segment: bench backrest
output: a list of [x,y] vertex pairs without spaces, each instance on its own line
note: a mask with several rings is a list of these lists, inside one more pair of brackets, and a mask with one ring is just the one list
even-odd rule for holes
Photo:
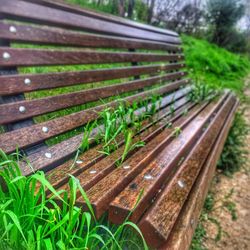
[[[184,65],[180,39],[177,33],[105,14],[95,12],[47,0],[32,0],[28,1],[8,0],[0,0],[0,98],[0,125],[4,128],[0,135],[0,147],[7,153],[14,152],[17,146],[29,153],[45,147],[44,141],[80,127],[92,120],[97,118],[98,112],[108,105],[115,106],[118,102],[111,98],[120,94],[128,103],[140,98],[145,98],[155,93],[162,94],[176,90],[188,83],[183,71]],[[108,104],[103,104],[100,100],[104,100]]]

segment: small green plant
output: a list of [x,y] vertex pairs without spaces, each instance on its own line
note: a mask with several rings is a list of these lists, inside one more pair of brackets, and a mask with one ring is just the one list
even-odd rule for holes
[[188,95],[189,100],[193,102],[201,103],[202,102],[205,100],[210,100],[210,99],[212,95],[210,94],[214,93],[214,90],[208,85],[204,82],[197,79],[194,82],[193,86],[192,84],[192,89],[190,93]]
[[185,109],[182,114],[184,116],[186,116],[188,113],[188,108],[185,108]]
[[244,118],[244,112],[238,112],[235,117],[233,125],[231,128],[223,149],[220,159],[217,165],[217,168],[221,170],[224,175],[231,176],[236,172],[240,170],[245,164],[247,160],[247,153],[245,149],[244,150],[246,136],[249,132],[249,129]]
[[206,249],[203,245],[203,239],[206,237],[207,233],[202,223],[200,222],[199,222],[196,228],[192,241],[191,245],[190,250],[206,250]]
[[178,138],[176,137],[180,137],[178,136],[182,133],[182,129],[179,127],[175,127],[174,129],[174,133],[173,131],[175,137]]
[[141,141],[135,143],[134,144],[132,140],[133,138],[133,132],[130,130],[128,130],[124,132],[124,136],[125,144],[124,150],[122,154],[121,159],[117,161],[117,164],[118,166],[122,164],[130,152],[134,150],[136,148],[142,147],[146,144],[145,143]]

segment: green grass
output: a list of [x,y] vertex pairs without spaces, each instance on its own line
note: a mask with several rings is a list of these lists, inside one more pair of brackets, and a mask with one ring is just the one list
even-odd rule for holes
[[247,161],[248,157],[247,151],[246,151],[245,147],[245,143],[246,137],[250,130],[244,118],[244,112],[242,111],[237,113],[232,127],[231,128],[224,146],[220,159],[218,163],[217,168],[221,170],[223,174],[227,176],[232,177],[234,173],[238,171],[243,167],[244,167]]
[[[79,184],[78,180],[72,176],[69,182],[69,192],[62,190],[58,192],[53,188],[47,180],[43,172],[38,172],[28,177],[23,177],[17,163],[0,151],[0,176],[1,180],[0,193],[0,250],[15,249],[21,250],[24,249],[62,249],[125,249],[147,249],[147,246],[140,231],[135,224],[127,221],[118,226],[109,224],[105,216],[99,220],[95,219],[94,213],[86,194]],[[81,194],[89,208],[89,212],[83,212],[80,208],[75,205],[77,190],[80,190]],[[50,189],[52,194],[50,198],[46,198],[45,190]]]
[[236,92],[239,96],[243,96],[243,90],[244,84],[243,79],[250,71],[250,61],[246,57],[234,54],[204,40],[198,39],[183,35],[182,38],[184,45],[184,51],[186,59],[186,63],[188,67],[190,75],[194,80],[196,79],[205,83],[212,87],[219,88],[225,88],[230,89]]

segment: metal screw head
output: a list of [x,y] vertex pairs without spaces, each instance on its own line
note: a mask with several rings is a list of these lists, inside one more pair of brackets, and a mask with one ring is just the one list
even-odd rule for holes
[[84,162],[82,160],[78,160],[77,159],[76,164],[82,164]]
[[11,56],[10,55],[8,52],[4,52],[2,55],[3,59],[7,60],[10,59]]
[[11,26],[10,25],[9,30],[11,33],[16,33],[17,31],[16,27],[15,26]]
[[192,220],[190,222],[191,226],[193,226],[195,222],[194,219],[190,219]]
[[154,178],[150,175],[148,174],[143,177],[147,180],[150,180]]
[[176,183],[178,184],[180,188],[184,188],[185,186],[185,182],[181,180],[180,180]]
[[129,165],[125,165],[124,167],[123,165],[123,169],[130,169],[130,166]]
[[24,82],[26,85],[30,85],[31,84],[31,80],[29,78],[25,78],[24,81]]
[[95,170],[92,170],[88,173],[93,174],[94,174],[98,171]]
[[50,159],[51,157],[52,159],[52,154],[48,152],[46,152],[45,155],[45,157]]
[[49,131],[48,127],[44,127],[46,126],[42,127],[42,131],[45,133],[47,133]]
[[19,108],[19,112],[24,113],[26,110],[27,109],[23,106],[20,106]]

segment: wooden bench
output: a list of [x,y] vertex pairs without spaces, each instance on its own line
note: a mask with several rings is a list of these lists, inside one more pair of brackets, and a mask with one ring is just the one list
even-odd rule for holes
[[[5,130],[0,135],[0,148],[7,153],[12,153],[18,148],[27,157],[20,164],[23,175],[30,175],[34,171],[43,170],[52,184],[56,189],[68,189],[67,182],[70,174],[76,176],[89,197],[97,218],[107,212],[109,220],[114,223],[122,223],[133,210],[130,220],[137,223],[142,231],[150,247],[165,249],[188,249],[191,241],[210,181],[234,116],[238,101],[233,94],[226,92],[212,100],[199,104],[191,101],[189,97],[192,90],[187,74],[184,70],[185,65],[181,47],[181,41],[177,33],[115,17],[47,0],[0,0],[0,99],[0,123]],[[146,145],[131,152],[125,161],[118,168],[115,163],[124,150],[124,141],[121,136],[117,138],[118,149],[107,156],[97,151],[102,149],[102,145],[94,145],[87,151],[74,158],[83,137],[82,133],[84,125],[99,118],[101,111],[108,107],[117,108],[122,102],[130,106],[134,101],[149,100],[146,105],[152,107],[152,97],[155,93],[162,97],[156,113],[142,121],[142,127],[134,136],[133,141],[143,141]],[[84,200],[78,192],[77,204],[87,210]],[[53,145],[46,143],[49,139],[66,136]],[[144,107],[136,109],[138,115],[146,112]],[[109,98],[119,95],[123,96],[123,101]],[[77,65],[75,70],[66,65]]]

